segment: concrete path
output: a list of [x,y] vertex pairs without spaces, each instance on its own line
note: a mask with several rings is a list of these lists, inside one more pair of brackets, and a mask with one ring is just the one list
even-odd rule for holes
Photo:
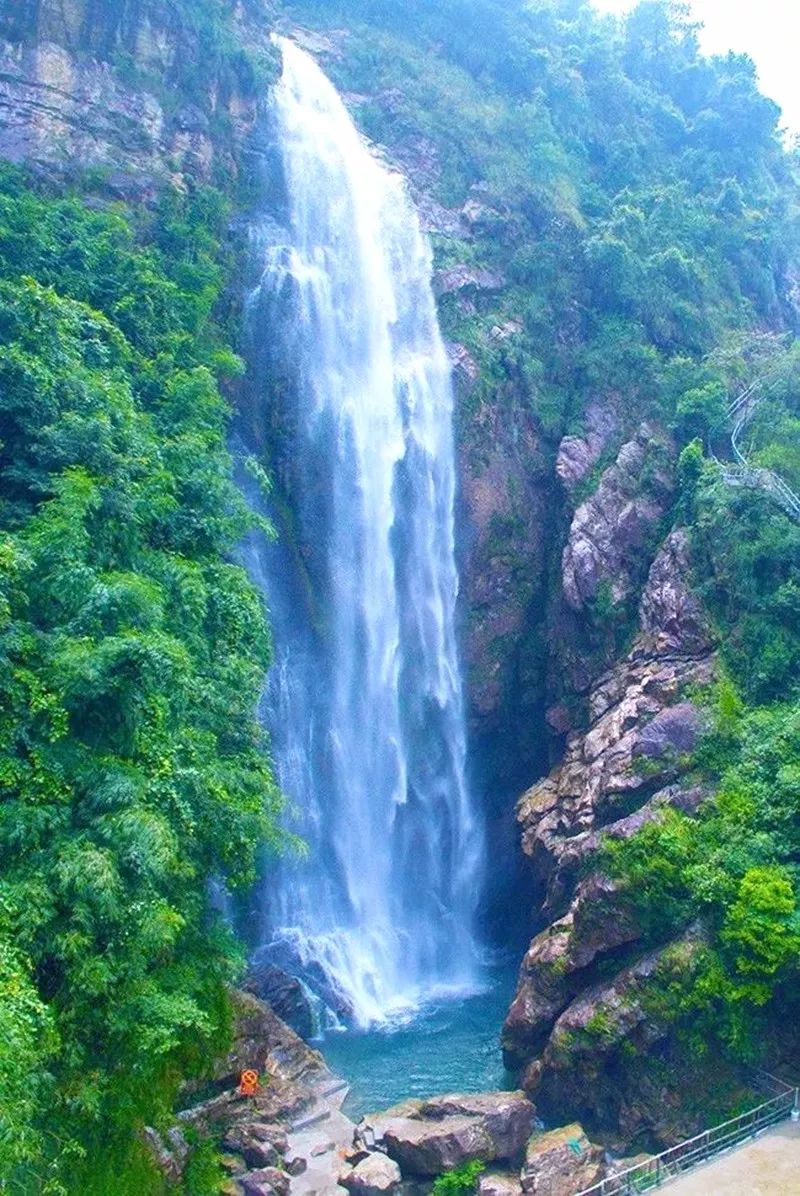
[[662,1190],[669,1196],[800,1196],[800,1124],[793,1124],[787,1121],[741,1147],[704,1165],[688,1175],[665,1184]]
[[338,1185],[337,1177],[343,1166],[343,1152],[352,1146],[355,1124],[341,1112],[341,1106],[347,1096],[348,1086],[344,1083],[336,1081],[321,1089],[317,1101],[308,1113],[298,1120],[288,1135],[289,1145],[287,1159],[298,1157],[308,1160],[307,1170],[291,1180],[290,1196],[347,1196],[346,1190]]

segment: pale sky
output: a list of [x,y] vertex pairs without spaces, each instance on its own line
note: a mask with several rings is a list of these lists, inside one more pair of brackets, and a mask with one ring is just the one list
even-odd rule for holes
[[[729,50],[748,53],[757,66],[762,91],[776,101],[783,110],[783,122],[793,133],[800,133],[800,0],[688,0],[694,20],[705,25],[701,38],[702,50],[708,54],[725,53]],[[595,7],[604,12],[625,13],[635,6],[635,0],[593,0]]]

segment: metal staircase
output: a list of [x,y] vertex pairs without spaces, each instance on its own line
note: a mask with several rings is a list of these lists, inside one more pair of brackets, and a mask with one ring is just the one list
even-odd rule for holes
[[744,391],[728,404],[727,419],[733,422],[730,440],[734,463],[720,461],[712,452],[710,457],[718,467],[726,485],[762,490],[790,517],[800,522],[800,498],[777,473],[772,470],[751,465],[740,446],[740,436],[761,403],[774,387],[764,385],[764,379],[758,379],[750,384]]

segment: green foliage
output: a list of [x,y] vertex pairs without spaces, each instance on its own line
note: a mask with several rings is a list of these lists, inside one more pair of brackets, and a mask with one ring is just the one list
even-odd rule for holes
[[798,692],[800,677],[800,527],[761,493],[725,487],[714,470],[709,470],[696,488],[693,509],[692,539],[698,590],[723,631],[721,648],[729,673],[747,701],[756,704],[785,700]]
[[478,1178],[486,1168],[486,1164],[478,1159],[463,1164],[459,1167],[451,1170],[438,1177],[434,1182],[432,1191],[434,1196],[468,1196],[476,1191]]
[[[227,412],[217,381],[238,367],[212,317],[224,273],[218,244],[226,209],[217,194],[167,195],[148,224],[135,227],[125,210],[90,211],[74,200],[39,196],[8,172],[0,185],[0,683],[0,950],[10,973],[2,1013],[10,1055],[0,1057],[0,1146],[4,1163],[26,1165],[20,1182],[35,1189],[46,1172],[75,1192],[109,1192],[119,1172],[139,1177],[127,1191],[149,1191],[136,1127],[168,1117],[180,1078],[200,1072],[228,1033],[226,986],[240,964],[239,949],[207,905],[212,877],[234,887],[253,881],[257,844],[273,838],[277,797],[254,713],[270,651],[261,601],[229,554],[252,521],[232,479],[225,439]],[[20,1087],[19,1066],[29,1073],[25,1092]]]
[[717,1040],[736,1058],[754,1060],[763,1044],[764,1019],[779,1017],[800,978],[800,917],[797,912],[800,871],[800,708],[793,704],[746,710],[728,680],[715,693],[715,726],[700,750],[698,759],[716,780],[716,794],[693,818],[671,809],[627,841],[606,842],[603,851],[605,865],[623,881],[650,940],[664,941],[699,916],[708,933],[708,945],[686,966],[663,969],[649,998],[662,1015],[678,1023],[698,1051]]
[[[468,400],[473,408],[511,391],[521,409],[534,411],[548,439],[556,441],[596,394],[615,394],[631,421],[658,411],[684,441],[707,434],[723,411],[723,379],[703,361],[733,331],[791,319],[786,264],[798,244],[788,196],[794,169],[777,136],[777,108],[760,94],[752,64],[744,57],[704,60],[694,28],[679,5],[645,3],[625,21],[600,16],[584,0],[555,0],[533,4],[498,0],[283,0],[289,18],[351,33],[328,66],[343,89],[372,97],[357,112],[365,131],[407,160],[422,146],[424,176],[436,199],[455,209],[468,202],[472,237],[468,244],[443,234],[436,243],[443,265],[459,260],[500,270],[508,282],[501,294],[477,295],[470,306],[449,295],[443,305],[447,336],[466,345],[482,369],[482,380]],[[494,332],[512,319],[521,325],[511,338],[498,343]],[[676,385],[675,363],[682,363],[682,385]]]

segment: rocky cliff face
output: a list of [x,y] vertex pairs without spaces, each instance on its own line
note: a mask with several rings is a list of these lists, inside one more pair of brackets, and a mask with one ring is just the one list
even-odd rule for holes
[[[508,1066],[521,1072],[523,1085],[552,1115],[579,1115],[591,1130],[610,1135],[616,1145],[634,1140],[667,1141],[695,1128],[693,1116],[664,1094],[681,1088],[682,1054],[648,1001],[648,984],[664,965],[683,953],[687,967],[700,939],[694,931],[684,943],[645,953],[635,911],[613,880],[590,866],[602,836],[627,838],[668,804],[692,813],[705,795],[682,778],[703,723],[690,694],[713,680],[716,664],[714,637],[701,605],[689,588],[689,538],[681,529],[667,536],[654,559],[639,604],[637,633],[628,654],[589,687],[589,727],[569,734],[562,762],[522,797],[518,807],[523,846],[536,880],[542,912],[549,923],[533,940],[521,966],[518,989],[504,1027],[503,1041]],[[611,543],[610,553],[594,558],[593,574],[621,561],[621,549],[606,528],[627,524],[609,518],[608,494],[615,494],[615,504],[636,502],[619,487],[601,483],[607,518],[596,523],[575,519],[573,529],[592,528],[592,543]],[[658,1054],[663,1064],[661,1085],[640,1064],[643,1053]],[[565,588],[578,555],[565,548]]]
[[121,197],[146,198],[167,181],[183,185],[188,178],[229,184],[244,171],[248,139],[257,119],[259,101],[274,66],[266,8],[255,3],[230,5],[229,28],[202,16],[202,7],[174,5],[158,0],[64,0],[26,0],[20,4],[4,5],[0,16],[0,157],[60,175],[92,171],[95,182]]

